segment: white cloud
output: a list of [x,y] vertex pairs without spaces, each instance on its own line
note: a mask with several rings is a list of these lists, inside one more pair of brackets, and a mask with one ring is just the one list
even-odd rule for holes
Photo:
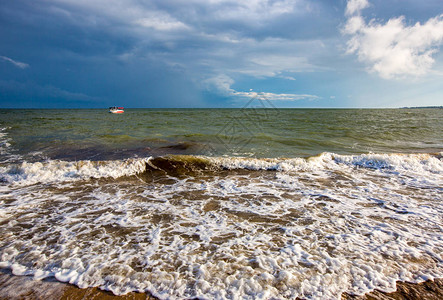
[[347,4],[346,10],[346,14],[349,15],[353,15],[356,13],[360,13],[360,11],[369,6],[369,2],[366,0],[349,0]]
[[296,80],[294,77],[290,76],[284,76],[282,75],[278,77],[280,77],[280,78],[293,81],[297,81]]
[[232,97],[237,97],[254,98],[258,97],[273,101],[278,100],[283,101],[308,100],[313,100],[320,99],[320,97],[315,95],[305,94],[276,93],[264,92],[256,92],[251,90],[246,92],[237,91],[231,88],[231,85],[234,84],[234,80],[226,75],[219,75],[211,78],[205,81],[206,87],[209,89],[214,89],[221,94],[225,96]]
[[13,64],[14,65],[19,68],[24,69],[30,66],[28,65],[30,64],[27,64],[22,62],[16,61],[8,57],[2,56],[0,56],[0,58]]
[[236,92],[231,87],[232,84],[234,84],[234,80],[228,76],[223,74],[221,74],[208,79],[204,81],[204,84],[208,90],[215,90],[222,94],[222,95],[227,96],[231,95]]
[[291,94],[279,93],[279,94],[267,92],[259,92],[259,93],[252,91],[249,92],[236,92],[232,95],[236,96],[240,96],[242,97],[253,98],[258,97],[273,101],[277,100],[284,101],[308,100],[314,100],[319,99],[321,98],[315,95],[305,94]]
[[293,12],[300,1],[288,0],[277,0],[273,1],[263,0],[239,0],[235,1],[229,0],[224,0],[220,1],[215,1],[219,9],[215,11],[214,15],[220,19],[232,19],[243,20],[247,19],[252,20],[261,20]]
[[154,13],[144,17],[136,20],[135,23],[144,27],[152,28],[156,30],[165,31],[174,30],[189,29],[189,26],[188,26],[182,22],[175,19],[169,15],[163,12],[156,12],[154,15]]
[[152,28],[158,30],[169,30],[182,29],[186,29],[187,27],[186,25],[181,22],[174,21],[170,21],[159,18],[141,18],[143,19],[138,19],[135,23],[140,25],[144,27]]
[[418,22],[412,26],[405,25],[405,18],[402,16],[388,20],[385,24],[372,20],[367,24],[364,19],[360,14],[361,10],[369,5],[363,0],[349,0],[346,12],[349,16],[346,24],[343,30],[343,33],[351,36],[347,44],[347,53],[353,53],[357,54],[359,60],[369,65],[369,70],[377,73],[383,78],[391,78],[400,77],[408,75],[416,76],[423,75],[429,72],[434,62],[432,55],[437,52],[439,47],[443,42],[443,14],[430,19],[424,24]]

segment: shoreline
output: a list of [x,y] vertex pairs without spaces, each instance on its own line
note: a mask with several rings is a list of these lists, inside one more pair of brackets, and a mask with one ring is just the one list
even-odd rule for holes
[[[0,269],[0,299],[25,299],[29,300],[40,299],[62,299],[79,300],[84,299],[107,300],[154,300],[159,299],[147,293],[132,292],[121,296],[117,296],[108,291],[101,290],[97,287],[93,287],[82,289],[72,284],[60,282],[51,277],[40,281],[33,280],[31,276],[14,276],[9,269]],[[421,283],[397,282],[397,288],[395,292],[388,293],[376,290],[361,296],[346,294],[342,294],[341,300],[385,300],[400,299],[416,300],[423,299],[434,300],[443,299],[443,278],[439,278],[434,280],[429,280]]]

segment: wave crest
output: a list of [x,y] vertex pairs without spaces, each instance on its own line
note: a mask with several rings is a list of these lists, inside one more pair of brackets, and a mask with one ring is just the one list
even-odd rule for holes
[[142,158],[138,159],[129,159],[121,161],[116,160],[112,161],[90,161],[86,160],[80,161],[67,161],[51,160],[44,162],[33,162],[35,163],[23,162],[20,164],[14,164],[4,167],[0,167],[0,180],[4,182],[25,185],[29,185],[39,183],[48,183],[83,180],[93,178],[118,178],[124,176],[136,175],[145,171],[147,162],[151,158]]
[[217,172],[221,170],[272,171],[290,173],[302,171],[309,172],[332,170],[347,168],[379,170],[385,172],[395,172],[406,173],[411,176],[428,174],[434,176],[441,177],[443,173],[443,154],[376,154],[342,155],[326,152],[316,156],[305,158],[253,158],[231,157],[214,157],[183,155],[172,155],[153,158],[136,158],[124,160],[102,161],[90,161],[86,160],[73,162],[67,161],[51,160],[43,162],[12,164],[0,168],[0,180],[7,183],[24,184],[46,183],[70,181],[85,180],[92,178],[117,178],[125,176],[131,176],[143,173],[150,176],[162,176],[166,175],[175,177],[188,176],[196,176],[203,173]]

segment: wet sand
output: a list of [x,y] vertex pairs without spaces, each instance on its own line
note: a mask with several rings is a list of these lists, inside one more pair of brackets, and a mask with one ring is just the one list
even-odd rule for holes
[[[145,293],[131,293],[121,296],[115,296],[110,292],[101,290],[97,288],[91,288],[81,289],[73,285],[59,282],[52,278],[50,278],[40,281],[34,281],[32,277],[22,276],[13,276],[9,270],[0,269],[0,299],[15,299],[38,300],[42,299],[67,300],[84,300],[88,299],[101,300],[153,300],[157,298]],[[345,294],[342,297],[343,300],[420,300],[424,299],[428,300],[438,300],[443,299],[443,279],[437,279],[431,282],[431,280],[418,284],[403,282],[397,282],[397,291],[390,293],[381,292],[376,290],[363,296],[356,296]]]
[[129,293],[123,296],[116,296],[110,292],[101,290],[97,288],[90,288],[82,289],[70,284],[60,282],[52,278],[48,278],[41,281],[35,281],[32,277],[26,276],[15,276],[11,274],[10,270],[0,269],[0,299],[11,300],[81,300],[87,300],[91,299],[98,300],[151,300],[158,299],[146,293]]
[[376,290],[370,293],[366,294],[362,296],[355,296],[344,294],[342,297],[343,300],[411,300],[439,300],[443,299],[443,279],[437,279],[433,280],[429,280],[420,284],[404,282],[397,282],[397,290],[391,293],[387,293]]

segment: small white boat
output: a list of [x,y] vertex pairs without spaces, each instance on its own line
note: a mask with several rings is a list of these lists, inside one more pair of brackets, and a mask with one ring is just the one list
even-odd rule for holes
[[115,107],[109,107],[109,112],[112,113],[124,113],[124,109],[123,107],[119,107],[113,106]]

